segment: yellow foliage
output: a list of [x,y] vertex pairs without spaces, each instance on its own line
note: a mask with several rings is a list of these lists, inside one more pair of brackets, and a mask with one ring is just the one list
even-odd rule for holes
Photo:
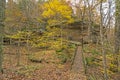
[[32,35],[32,32],[30,32],[18,31],[19,32],[13,35],[8,35],[7,37],[13,38],[13,39],[26,38],[27,35]]
[[71,18],[72,13],[72,9],[65,3],[67,2],[57,0],[53,0],[46,2],[43,6],[44,10],[42,14],[43,17],[48,19],[49,17],[48,24],[55,23],[59,23],[60,21],[67,20],[65,21],[70,22],[74,21],[72,17]]

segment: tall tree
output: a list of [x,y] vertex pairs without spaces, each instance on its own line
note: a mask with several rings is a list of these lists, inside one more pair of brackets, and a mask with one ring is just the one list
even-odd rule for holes
[[3,38],[4,34],[3,36],[4,30],[4,22],[3,24],[5,17],[5,0],[0,0],[0,72],[3,72],[2,68],[3,56],[3,51],[2,47],[3,43]]
[[115,47],[114,51],[115,57],[114,55],[115,59],[114,57],[115,60],[116,58],[115,63],[117,66],[118,68],[119,61],[118,60],[118,56],[120,48],[120,0],[115,0],[116,8],[116,12],[115,16],[116,14],[115,21],[116,19],[115,26]]
[[104,28],[103,24],[104,20],[103,15],[103,1],[105,0],[101,0],[100,3],[100,17],[101,15],[100,22],[100,33],[101,47],[101,52],[103,57],[103,61],[104,75],[104,80],[108,80],[107,69],[106,55],[105,48],[104,43],[105,45],[104,36],[104,31],[103,33]]

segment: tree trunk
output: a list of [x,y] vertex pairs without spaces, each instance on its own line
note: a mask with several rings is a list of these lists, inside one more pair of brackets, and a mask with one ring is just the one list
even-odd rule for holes
[[103,57],[103,61],[104,75],[104,80],[108,80],[107,68],[106,55],[104,43],[104,34],[103,29],[104,31],[103,24],[103,3],[102,5],[103,1],[104,0],[101,0],[100,7],[100,14],[101,18],[100,23],[101,21],[100,26],[100,36],[101,44],[101,48]]
[[[119,62],[118,57],[118,56],[120,48],[119,45],[120,47],[120,0],[116,0],[115,5],[116,3],[116,15],[115,20],[116,18],[115,27],[115,41],[114,54],[114,60],[115,58],[114,62],[118,69]],[[117,69],[117,71],[118,71],[118,70]]]
[[3,24],[5,17],[5,0],[0,0],[0,72],[3,72],[2,68],[3,56],[3,48],[2,50],[3,43],[4,29],[4,24]]

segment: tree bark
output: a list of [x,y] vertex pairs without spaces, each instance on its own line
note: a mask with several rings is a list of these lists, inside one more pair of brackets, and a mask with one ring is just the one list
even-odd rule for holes
[[4,22],[3,24],[5,17],[5,0],[0,0],[0,72],[4,73],[3,72],[2,66],[3,58],[3,48],[2,50],[3,43],[4,29]]

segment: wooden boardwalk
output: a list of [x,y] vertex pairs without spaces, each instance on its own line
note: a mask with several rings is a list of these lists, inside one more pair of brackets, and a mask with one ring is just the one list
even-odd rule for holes
[[[84,71],[84,66],[83,59],[82,55],[81,46],[78,46],[76,52],[74,59],[74,61],[72,67],[72,72],[73,72],[79,76],[76,76],[74,80],[87,80],[86,79]],[[81,78],[82,78],[83,79],[81,79]]]

